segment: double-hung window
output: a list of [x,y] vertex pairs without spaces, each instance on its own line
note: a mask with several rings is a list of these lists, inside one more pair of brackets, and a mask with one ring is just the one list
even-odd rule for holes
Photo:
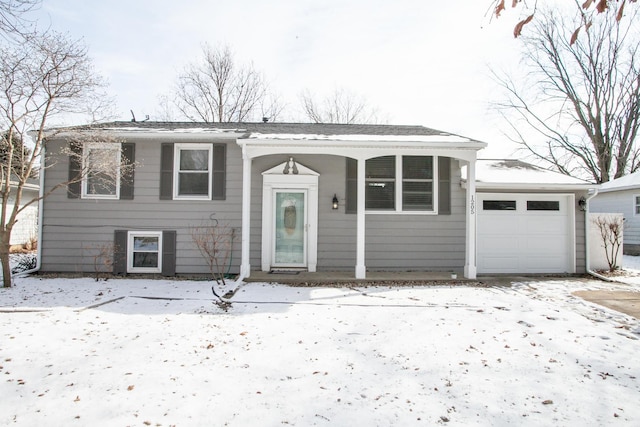
[[128,236],[127,271],[133,273],[160,273],[162,270],[162,232],[129,231]]
[[92,143],[85,144],[82,159],[82,169],[84,170],[82,182],[82,198],[107,199],[118,199],[120,196],[120,173],[121,151],[121,144],[117,143]]
[[366,182],[365,206],[368,211],[395,211],[399,212],[408,211],[431,212],[435,211],[434,198],[436,184],[434,178],[436,173],[433,156],[384,156],[366,160],[365,166]]
[[640,215],[640,195],[636,195],[635,197],[634,195],[634,211],[636,215]]
[[174,199],[188,199],[207,200],[211,199],[211,184],[212,162],[213,156],[211,144],[175,144],[174,162]]

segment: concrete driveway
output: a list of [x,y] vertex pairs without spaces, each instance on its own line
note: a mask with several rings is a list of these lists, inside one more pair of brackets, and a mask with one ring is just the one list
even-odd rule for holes
[[577,291],[572,294],[589,301],[640,319],[640,292],[617,291],[611,290],[587,290],[583,291]]

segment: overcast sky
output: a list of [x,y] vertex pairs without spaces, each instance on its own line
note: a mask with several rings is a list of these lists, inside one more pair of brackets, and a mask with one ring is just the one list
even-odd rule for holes
[[263,72],[288,106],[281,121],[300,121],[299,94],[306,89],[321,97],[340,87],[361,94],[393,124],[418,124],[482,140],[491,145],[482,157],[512,157],[513,148],[500,133],[501,121],[490,108],[490,102],[496,99],[497,86],[489,76],[489,66],[500,69],[518,66],[520,43],[512,37],[512,29],[520,14],[510,10],[497,21],[486,14],[491,0],[274,0],[270,1],[246,0],[120,0],[98,1],[76,0],[45,0],[37,15],[40,25],[67,32],[74,38],[83,38],[99,72],[110,82],[109,91],[116,99],[118,120],[131,120],[131,109],[139,120],[148,114],[152,120],[159,119],[158,96],[170,92],[179,70],[200,56],[202,43],[231,46],[239,62],[252,61],[255,67]]

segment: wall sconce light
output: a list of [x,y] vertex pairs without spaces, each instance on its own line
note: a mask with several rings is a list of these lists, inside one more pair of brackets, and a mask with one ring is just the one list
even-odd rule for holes
[[586,211],[587,207],[587,202],[584,196],[578,200],[578,205],[581,211]]
[[339,201],[336,194],[334,194],[332,201],[332,208],[333,210],[337,210],[339,205]]

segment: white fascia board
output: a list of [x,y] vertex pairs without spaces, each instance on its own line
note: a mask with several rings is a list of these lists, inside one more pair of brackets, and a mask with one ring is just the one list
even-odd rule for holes
[[[546,191],[550,190],[557,191],[575,191],[596,189],[598,186],[594,184],[563,184],[543,183],[545,184],[537,183],[485,183],[476,181],[476,189],[485,191],[502,190],[507,190],[511,191],[518,190],[534,191],[539,190]],[[466,180],[461,181],[462,188],[466,188]]]
[[413,153],[426,153],[430,151],[436,154],[447,155],[451,153],[450,157],[474,159],[477,151],[485,147],[487,143],[477,142],[465,142],[455,143],[441,140],[430,142],[425,141],[363,140],[320,140],[298,139],[268,139],[244,138],[236,140],[247,155],[252,158],[265,155],[282,153],[317,154],[330,154],[364,158],[385,155],[395,155],[403,152],[408,154]]
[[640,189],[640,185],[636,184],[632,185],[622,186],[618,187],[606,188],[599,187],[598,190],[599,193],[605,193],[619,191],[635,190],[639,190]]

